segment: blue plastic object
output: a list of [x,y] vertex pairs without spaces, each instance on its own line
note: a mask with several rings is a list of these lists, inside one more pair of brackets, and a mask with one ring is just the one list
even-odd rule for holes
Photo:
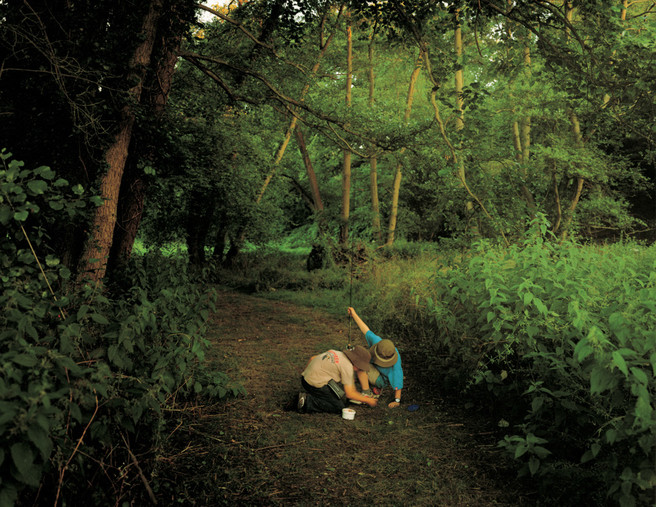
[[409,405],[407,409],[408,411],[413,412],[419,409],[419,405],[415,404],[411,404],[413,405]]

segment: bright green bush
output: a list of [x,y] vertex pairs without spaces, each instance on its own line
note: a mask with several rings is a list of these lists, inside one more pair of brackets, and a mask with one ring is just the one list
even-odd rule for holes
[[507,247],[485,241],[475,244],[470,252],[452,251],[406,259],[380,260],[356,286],[354,303],[371,328],[397,342],[407,363],[414,365],[413,375],[432,389],[464,395],[495,418],[501,427],[509,428],[500,445],[518,461],[520,472],[540,482],[546,495],[557,495],[566,488],[570,499],[602,503],[606,493],[612,502],[627,506],[652,501],[656,482],[656,414],[654,410],[656,363],[656,248],[630,243],[599,246],[559,243],[547,234],[547,223],[541,217],[532,224],[523,243]]
[[449,368],[458,379],[470,378],[471,388],[485,386],[492,406],[513,431],[500,444],[524,464],[526,473],[543,476],[546,481],[566,461],[606,482],[608,494],[625,506],[650,498],[655,484],[656,415],[654,409],[656,362],[656,247],[646,248],[631,244],[599,247],[554,243],[545,238],[546,225],[536,221],[524,244],[501,249],[485,242],[479,243],[469,259],[453,269],[438,271],[434,278],[434,297],[425,300],[436,338],[427,346],[448,355]]
[[48,168],[26,169],[3,151],[0,172],[0,309],[0,507],[13,505],[18,500],[30,505],[36,495],[48,504],[85,495],[90,504],[114,503],[116,490],[137,472],[123,466],[130,461],[130,452],[143,454],[151,451],[162,424],[162,408],[199,395],[221,397],[241,391],[230,384],[226,376],[202,367],[207,342],[202,338],[207,318],[213,304],[212,297],[187,275],[183,262],[151,255],[132,263],[119,281],[104,292],[67,283],[70,273],[50,251],[45,226],[50,219],[74,219],[87,205],[81,188],[68,189],[68,183]]

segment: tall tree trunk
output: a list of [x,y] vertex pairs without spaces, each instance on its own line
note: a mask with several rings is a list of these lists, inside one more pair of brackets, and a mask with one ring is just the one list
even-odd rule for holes
[[295,132],[297,142],[306,170],[310,187],[313,213],[315,213],[318,227],[319,236],[321,236],[325,230],[324,216],[323,212],[324,208],[317,179],[306,144],[304,136],[299,126]]
[[[573,220],[574,214],[583,190],[584,180],[581,176],[577,176],[576,186],[573,196],[562,223],[562,229],[560,235],[560,242],[565,241],[568,235],[571,224]],[[571,126],[574,145],[578,149],[582,149],[584,145],[579,119],[573,107],[568,106],[568,113]],[[574,18],[574,7],[572,3],[568,1],[565,3],[566,11],[566,18],[569,23],[572,23]],[[568,30],[567,34],[569,39],[570,35]]]
[[[520,187],[522,196],[533,216],[535,215],[536,207],[534,197],[526,184],[528,175],[527,170],[530,158],[530,147],[531,139],[530,135],[531,127],[531,117],[527,115],[520,120],[513,123],[513,137],[516,156],[521,172],[521,182]],[[531,62],[529,41],[527,38],[524,48],[523,55],[524,75],[529,79],[531,73],[530,68]]]
[[[459,157],[455,147],[447,135],[445,125],[441,117],[436,97],[440,84],[433,74],[429,55],[424,41],[422,40],[419,45],[423,50],[424,59],[426,70],[426,75],[433,85],[433,88],[430,95],[430,102],[434,111],[435,119],[437,123],[443,140],[447,146],[452,158],[455,167],[460,167]],[[481,200],[476,196],[469,187],[466,180],[464,170],[461,173],[459,170],[458,176],[461,183],[471,198],[475,200],[487,218],[494,224],[494,221]],[[502,228],[499,228],[499,232],[508,247],[509,243],[504,233]]]
[[[343,152],[342,191],[342,207],[339,242],[344,245],[348,242],[349,228],[350,206],[351,174],[351,151],[346,147]],[[346,80],[345,101],[348,109],[351,105],[352,67],[352,33],[350,19],[348,19],[346,28],[347,46],[347,69]]]
[[[463,96],[464,82],[463,48],[462,35],[462,29],[460,13],[460,9],[456,9],[455,16],[454,43],[454,51],[456,59],[456,70],[454,78],[455,90],[456,122],[456,132],[461,132],[464,128],[464,100]],[[460,180],[464,183],[465,179],[465,173],[464,158],[458,157],[458,172]],[[471,200],[467,199],[465,203],[465,209],[468,220],[473,215],[473,204]],[[480,233],[477,225],[472,228],[475,235]]]
[[[298,118],[295,111],[294,111],[282,142],[275,154],[272,166],[264,181],[256,198],[256,203],[260,203],[271,181],[274,176],[283,157],[297,124]],[[326,14],[322,20],[319,41],[319,53],[316,61],[311,71],[311,77],[315,76],[320,66],[322,60],[334,36],[337,29],[337,25],[342,12],[341,6],[337,16],[335,32],[334,30],[324,42],[324,32],[323,32],[326,19]],[[305,85],[299,98],[299,102],[303,102],[310,88],[311,78]]]
[[208,201],[205,194],[200,191],[191,193],[187,207],[188,213],[186,226],[185,230],[187,247],[190,265],[198,267],[202,266],[206,261],[205,250],[206,240],[216,207],[216,203],[213,199]]
[[[567,210],[567,213],[563,222],[560,238],[561,241],[565,241],[569,233],[569,229],[573,220],[574,214],[582,193],[583,187],[585,180],[580,175],[576,177],[576,187],[570,205]],[[580,124],[577,114],[572,108],[569,112],[574,143],[578,149],[583,149],[584,145]]]
[[[142,218],[147,185],[146,178],[142,171],[138,166],[140,159],[153,162],[156,157],[157,147],[149,143],[141,149],[136,145],[133,137],[128,156],[120,190],[116,225],[109,258],[108,271],[110,272],[123,266],[130,257]],[[144,96],[142,102],[148,102],[156,122],[160,121],[164,113],[172,85],[173,77],[178,57],[176,53],[181,41],[180,36],[164,39],[157,53],[161,56],[148,86],[144,91]]]
[[[392,191],[392,200],[389,221],[388,233],[386,242],[386,246],[393,245],[397,223],[399,197],[402,178],[402,165],[399,160],[396,167]],[[411,75],[406,100],[406,106],[404,116],[404,121],[407,126],[411,113],[416,85],[417,80],[422,68],[423,54],[420,52]],[[401,156],[405,151],[405,147],[400,150]]]
[[[370,187],[372,206],[372,233],[374,241],[378,243],[382,243],[382,236],[380,214],[380,208],[378,190],[377,155],[373,144],[370,148]],[[369,107],[373,109],[375,101],[375,86],[374,63],[374,42],[376,31],[376,27],[373,28],[369,41],[368,52],[369,67],[368,71],[369,85]]]
[[[100,283],[105,274],[114,231],[119,193],[135,119],[135,113],[131,106],[127,104],[122,111],[118,131],[113,142],[105,153],[105,159],[108,165],[107,173],[101,179],[100,192],[103,202],[96,210],[86,247],[81,260],[81,279]],[[140,100],[145,72],[149,65],[154,44],[157,24],[162,8],[162,0],[152,0],[147,14],[144,19],[141,32],[143,39],[135,51],[129,63],[130,72],[128,80],[137,82],[129,91],[130,98],[136,102]]]

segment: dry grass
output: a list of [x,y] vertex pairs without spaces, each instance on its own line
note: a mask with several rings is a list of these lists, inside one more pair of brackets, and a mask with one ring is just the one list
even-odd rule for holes
[[[249,395],[215,405],[184,410],[170,419],[169,436],[156,473],[170,481],[171,503],[206,505],[435,505],[449,506],[536,505],[536,499],[518,493],[522,487],[515,482],[495,444],[496,437],[478,420],[471,418],[413,382],[412,365],[405,366],[404,406],[419,404],[420,410],[388,409],[385,402],[375,409],[356,407],[356,420],[347,421],[330,414],[302,415],[282,408],[300,389],[300,374],[310,356],[329,348],[343,348],[349,340],[346,319],[340,320],[318,310],[260,298],[226,292],[221,294],[218,312],[213,316],[211,338],[213,345],[210,361],[245,386]],[[358,334],[350,339],[355,343],[363,338]],[[162,489],[167,489],[162,478]]]

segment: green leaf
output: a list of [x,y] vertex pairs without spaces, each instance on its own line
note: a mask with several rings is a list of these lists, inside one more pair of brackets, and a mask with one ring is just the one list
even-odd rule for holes
[[70,279],[71,275],[71,273],[70,269],[64,266],[62,267],[61,267],[59,271],[59,275],[62,279],[66,280]]
[[0,507],[13,507],[17,499],[18,495],[17,489],[11,484],[3,481],[2,487],[0,489]]
[[527,452],[529,447],[526,443],[521,443],[516,447],[514,456],[515,460],[523,455]]
[[633,375],[641,384],[646,385],[648,384],[648,378],[646,373],[640,368],[635,367],[631,367],[630,370]]
[[45,261],[47,266],[51,266],[50,267],[59,265],[60,261],[56,256],[52,255],[48,254],[50,255],[47,255]]
[[72,190],[74,194],[78,195],[82,195],[84,192],[84,188],[79,184],[75,185],[74,185],[71,190]]
[[617,432],[616,430],[611,428],[606,431],[605,436],[607,443],[612,444],[616,442],[617,440]]
[[12,215],[10,207],[6,205],[2,205],[1,207],[0,205],[0,224],[4,225],[8,224],[10,220]]
[[90,314],[91,319],[95,322],[102,325],[106,325],[109,324],[109,320],[104,316],[100,314],[96,313],[91,313],[93,314]]
[[546,316],[548,313],[548,309],[546,305],[538,298],[534,298],[533,302],[538,310],[541,314]]
[[612,377],[609,371],[599,366],[595,366],[591,372],[590,377],[590,390],[591,394],[602,393],[608,389],[612,383]]
[[27,188],[35,195],[39,195],[45,193],[48,187],[46,182],[42,180],[32,180],[27,183]]
[[537,472],[540,466],[540,461],[537,457],[533,456],[531,456],[528,464],[531,475],[535,475]]
[[14,219],[18,221],[24,221],[27,219],[28,215],[28,211],[26,210],[20,210],[22,211],[15,212],[14,215]]
[[71,402],[69,405],[69,408],[71,416],[72,417],[79,422],[82,422],[82,414],[79,406],[75,403]]
[[612,361],[615,366],[628,378],[629,372],[626,363],[625,359],[619,351],[614,351],[612,354]]
[[40,470],[38,466],[34,464],[34,455],[30,446],[22,441],[11,445],[10,452],[14,463],[19,474],[19,479],[23,482],[31,486],[38,486],[40,481]]
[[595,351],[586,338],[582,338],[577,344],[574,349],[574,353],[577,358],[578,362],[581,362]]
[[48,460],[52,451],[53,446],[52,442],[45,431],[39,427],[32,424],[28,429],[27,434],[29,438],[32,442],[39,450],[44,461]]
[[38,361],[36,357],[32,355],[24,354],[20,354],[13,358],[14,362],[23,366],[28,367],[32,367],[36,365]]
[[542,459],[547,457],[547,456],[551,454],[551,451],[541,446],[534,446],[532,450],[532,451],[537,457]]
[[34,173],[41,177],[49,180],[54,178],[55,174],[55,173],[50,167],[46,166],[40,166],[35,169]]

